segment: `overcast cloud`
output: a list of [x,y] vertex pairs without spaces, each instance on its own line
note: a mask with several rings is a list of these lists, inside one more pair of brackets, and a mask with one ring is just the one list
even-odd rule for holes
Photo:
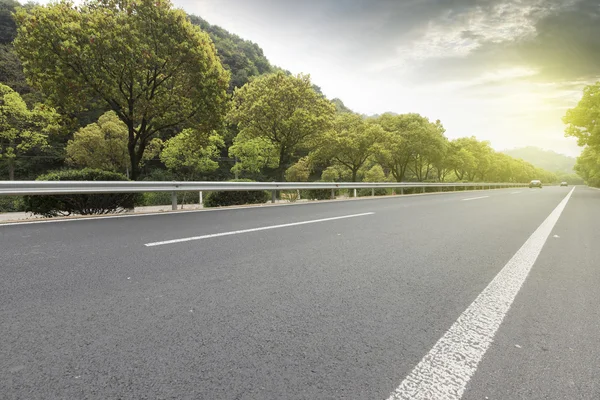
[[533,145],[575,156],[580,152],[574,140],[564,138],[561,118],[566,109],[575,105],[585,84],[600,80],[600,2],[596,0],[407,0],[306,0],[302,1],[268,0],[175,0],[176,5],[207,20],[260,45],[271,62],[295,73],[309,73],[329,98],[340,97],[350,109],[365,114],[418,112],[432,119],[441,119],[450,138],[471,135],[490,141],[496,149]]

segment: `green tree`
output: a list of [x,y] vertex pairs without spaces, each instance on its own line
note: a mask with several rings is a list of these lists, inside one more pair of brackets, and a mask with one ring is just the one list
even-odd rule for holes
[[583,95],[577,106],[567,111],[562,121],[567,125],[565,131],[565,136],[578,138],[578,146],[588,146],[600,148],[600,82],[585,87],[583,91]]
[[229,75],[222,67],[209,36],[191,23],[183,11],[174,9],[170,1],[132,0],[90,0],[77,8],[65,1],[16,11],[18,31],[14,46],[23,64],[26,75],[33,86],[39,89],[56,105],[68,112],[79,111],[93,99],[116,113],[128,128],[128,150],[133,180],[138,177],[140,163],[146,148],[152,139],[165,130],[186,124],[202,131],[210,131],[218,126],[226,110]]
[[260,173],[263,168],[277,168],[279,163],[279,158],[277,149],[273,143],[266,138],[262,137],[251,138],[251,139],[238,135],[233,139],[233,144],[229,149],[229,157],[235,157],[237,161],[231,169],[232,172],[238,174],[242,172]]
[[199,133],[191,129],[185,129],[179,134],[165,142],[163,150],[160,154],[160,158],[167,168],[172,171],[181,176],[186,180],[194,180],[199,175],[216,170],[219,166],[216,160],[219,156],[219,148],[224,145],[222,137],[215,132],[205,135]]
[[368,159],[374,155],[377,149],[375,145],[383,138],[384,134],[383,129],[379,125],[367,122],[359,115],[347,113],[343,113],[336,116],[331,130],[327,131],[319,141],[315,151],[311,152],[311,157],[318,160],[331,161],[347,169],[350,173],[352,183],[356,182],[358,173]]
[[299,152],[308,150],[317,138],[330,128],[335,110],[334,105],[313,90],[309,76],[302,75],[292,76],[280,73],[261,76],[235,91],[233,98],[233,106],[228,119],[238,127],[239,133],[235,141],[236,146],[230,150],[230,154],[241,159],[240,149],[244,148],[244,142],[259,140],[268,147],[268,154],[276,154],[276,159],[269,158],[275,166],[275,178],[283,180],[285,172],[299,157]]
[[383,182],[387,181],[387,178],[383,169],[380,165],[375,165],[365,172],[363,181],[368,182]]
[[285,175],[286,181],[291,182],[306,182],[309,180],[311,169],[311,163],[308,157],[303,157],[296,163],[286,170]]
[[408,172],[412,172],[414,178],[420,181],[428,179],[429,175],[433,168],[433,162],[440,162],[443,156],[445,143],[444,131],[439,121],[432,123],[426,118],[414,113],[398,115],[387,113],[374,119],[387,133],[378,149],[378,159],[381,165],[390,171],[393,177],[399,182],[404,180]]
[[116,172],[125,172],[129,164],[129,159],[127,146],[128,140],[128,132],[127,127],[118,117],[114,111],[109,111],[101,116],[98,121],[80,129],[75,133],[73,139],[68,141],[66,148],[67,162],[74,166],[88,168],[99,169]]
[[33,109],[29,109],[19,94],[4,84],[0,84],[0,159],[8,169],[9,180],[15,180],[15,160],[29,151],[38,148],[46,147],[48,141],[48,135],[58,130],[59,115],[51,108],[42,104],[36,104]]

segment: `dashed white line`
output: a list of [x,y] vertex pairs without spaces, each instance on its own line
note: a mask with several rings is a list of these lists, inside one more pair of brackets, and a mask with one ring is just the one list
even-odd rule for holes
[[518,194],[522,192],[520,191],[514,191],[516,192],[511,192],[511,194]]
[[478,197],[462,199],[462,201],[468,201],[473,200],[482,199],[490,197],[491,196],[481,196],[479,197]]
[[410,399],[415,400],[435,399],[440,400],[457,400],[461,398],[469,381],[476,370],[479,363],[492,342],[493,338],[560,216],[573,192],[573,188],[509,261],[492,281],[465,311],[404,380],[388,400]]
[[146,247],[150,247],[184,242],[200,240],[218,237],[254,232],[275,229],[294,226],[310,224],[330,221],[365,216],[374,214],[374,212],[369,212],[365,213],[355,214],[319,219],[283,224],[261,227],[241,230],[226,232],[205,235],[171,240],[149,243],[144,244]]

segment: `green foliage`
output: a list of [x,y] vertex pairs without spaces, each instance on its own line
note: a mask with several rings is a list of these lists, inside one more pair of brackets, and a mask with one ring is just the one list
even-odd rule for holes
[[387,178],[383,169],[380,165],[375,165],[371,168],[365,173],[363,181],[366,182],[383,182],[387,181]]
[[291,182],[306,182],[309,180],[311,169],[310,162],[308,157],[302,157],[298,162],[287,169],[285,173],[285,177],[286,181]]
[[578,158],[575,166],[575,170],[580,177],[589,185],[595,187],[600,187],[600,151],[598,148],[590,146],[586,146],[583,150],[581,155]]
[[35,105],[33,109],[29,109],[19,94],[4,84],[0,84],[0,161],[8,167],[9,179],[14,180],[15,159],[36,148],[42,148],[48,145],[48,134],[57,131],[59,116],[53,109],[42,104]]
[[16,27],[12,14],[16,8],[20,6],[19,2],[11,0],[0,0],[0,44],[10,44],[14,39],[16,35]]
[[[329,129],[335,111],[333,105],[314,90],[307,75],[290,76],[280,73],[261,76],[235,91],[233,99],[233,107],[229,114],[229,121],[238,126],[239,132],[234,143],[241,147],[241,143],[259,139],[267,146],[267,157],[272,165],[276,165],[276,178],[283,180],[285,171],[299,158],[298,152],[309,149],[317,138]],[[230,150],[230,155],[242,158],[237,147]],[[259,164],[248,161],[249,164]],[[260,154],[264,160],[264,154]]]
[[118,117],[114,111],[109,111],[101,116],[98,121],[78,130],[74,135],[73,139],[68,141],[66,149],[68,163],[74,166],[87,168],[100,169],[117,172],[124,172],[128,166],[129,157],[127,148],[128,138],[128,131],[127,127]]
[[347,169],[350,175],[350,180],[353,182],[357,181],[359,171],[370,157],[374,155],[377,149],[376,144],[381,141],[385,134],[382,128],[376,124],[368,123],[359,115],[347,113],[343,113],[336,116],[331,130],[327,131],[319,141],[317,147],[311,154],[311,158],[327,162],[331,161],[343,169]]
[[231,74],[231,80],[229,86],[230,93],[236,88],[244,86],[253,77],[268,73],[273,72],[273,68],[265,57],[261,48],[257,44],[242,39],[238,36],[227,31],[217,26],[210,24],[201,18],[193,15],[188,16],[192,23],[196,25],[209,34],[216,47],[218,55],[223,65]]
[[391,172],[392,176],[399,182],[404,181],[409,171],[413,174],[416,181],[423,181],[429,179],[429,175],[433,170],[433,163],[440,161],[444,154],[446,144],[446,140],[443,134],[444,130],[439,121],[433,123],[418,114],[407,114],[397,115],[388,113],[375,118],[374,122],[380,124],[386,133],[378,150],[378,159],[380,164]]
[[160,154],[160,158],[167,168],[187,180],[194,180],[201,174],[213,171],[218,168],[218,162],[214,160],[219,157],[219,148],[224,146],[223,138],[214,131],[209,134],[202,134],[191,129],[185,129],[181,133],[165,142],[164,148]]
[[567,111],[562,121],[567,125],[564,136],[577,138],[579,146],[588,146],[597,148],[600,147],[600,81],[592,85],[589,85],[584,88],[583,95],[577,106]]
[[301,192],[301,197],[310,200],[326,200],[331,199],[331,189],[308,189],[310,190],[305,190]]
[[[267,191],[262,191],[259,190],[255,191],[221,191],[211,192],[204,196],[203,201],[204,207],[218,207],[249,204],[262,204],[267,202],[270,197],[270,193]],[[236,179],[231,182],[251,182],[251,180],[243,179]]]
[[331,100],[332,103],[335,107],[337,115],[338,114],[350,113],[353,114],[353,111],[346,107],[341,99],[337,98],[333,98],[335,99]]
[[25,207],[22,196],[0,196],[0,213],[11,212],[18,212],[25,211]]
[[30,82],[63,110],[69,112],[81,111],[92,101],[96,100],[116,113],[128,128],[128,149],[131,167],[131,175],[135,180],[146,148],[151,140],[164,131],[183,124],[188,124],[201,131],[207,132],[219,127],[227,106],[226,90],[229,83],[229,74],[223,69],[209,36],[191,23],[183,11],[174,9],[170,1],[155,2],[150,0],[107,0],[99,2],[91,0],[76,8],[69,2],[52,3],[46,6],[36,6],[29,10],[21,9],[16,12],[18,32],[14,45]]
[[[137,198],[137,194],[117,193],[115,194],[88,194],[54,195],[24,196],[25,211],[48,217],[65,216],[73,214],[89,215],[114,213],[132,209]],[[65,170],[49,173],[38,177],[38,181],[124,181],[128,180],[124,175],[95,169],[84,169],[82,170]]]
[[350,173],[347,169],[342,167],[339,165],[332,165],[324,170],[321,175],[321,181],[326,182],[331,182],[350,181],[351,177]]
[[583,96],[575,108],[568,110],[563,120],[567,125],[565,136],[578,138],[578,144],[584,148],[580,156],[578,157],[574,168],[577,173],[589,186],[600,187],[600,82],[584,87]]
[[232,172],[237,173],[243,172],[258,173],[265,168],[277,168],[279,159],[275,144],[265,137],[248,138],[244,136],[238,135],[233,139],[233,144],[229,149],[229,156],[238,160],[231,169]]

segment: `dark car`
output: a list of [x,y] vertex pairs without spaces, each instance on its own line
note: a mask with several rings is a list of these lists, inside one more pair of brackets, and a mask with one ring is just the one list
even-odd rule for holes
[[540,180],[532,180],[529,185],[529,188],[535,188],[533,187],[542,188],[542,184]]

